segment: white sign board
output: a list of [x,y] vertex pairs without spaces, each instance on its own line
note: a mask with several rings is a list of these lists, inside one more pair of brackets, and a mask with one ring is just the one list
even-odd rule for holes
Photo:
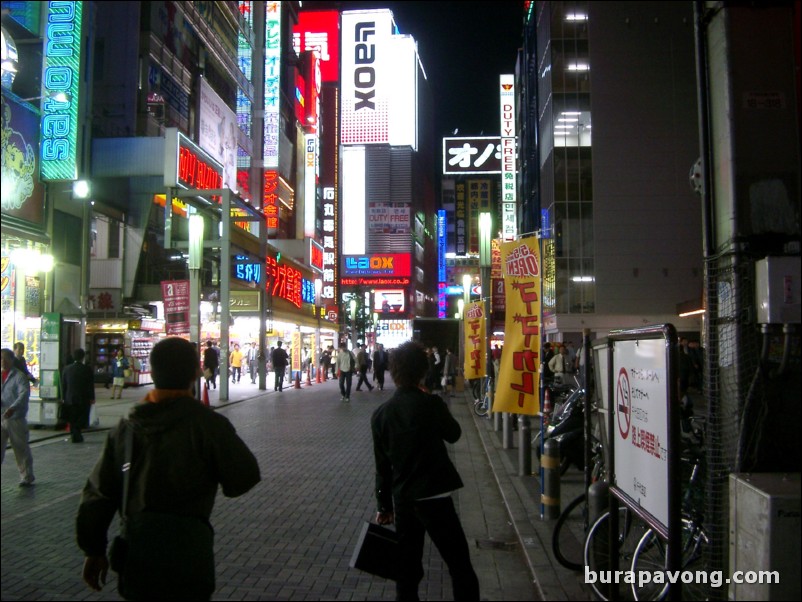
[[663,525],[668,525],[668,406],[668,393],[666,345],[664,339],[642,339],[616,342],[613,349],[613,379],[615,474],[616,486]]

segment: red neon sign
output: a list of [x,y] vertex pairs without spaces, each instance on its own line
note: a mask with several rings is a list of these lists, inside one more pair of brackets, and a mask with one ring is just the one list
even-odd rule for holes
[[266,227],[269,229],[277,229],[279,225],[278,192],[278,172],[274,170],[265,170],[264,175],[263,202],[262,206],[264,214],[266,218]]
[[[178,183],[187,188],[205,190],[222,188],[222,170],[219,168],[205,161],[199,154],[184,146],[180,146],[179,150]],[[219,197],[215,199],[219,201]]]
[[300,309],[302,302],[302,275],[300,271],[288,265],[282,264],[277,264],[276,259],[272,257],[266,257],[266,269],[268,277],[266,281],[267,292],[274,296],[287,300]]

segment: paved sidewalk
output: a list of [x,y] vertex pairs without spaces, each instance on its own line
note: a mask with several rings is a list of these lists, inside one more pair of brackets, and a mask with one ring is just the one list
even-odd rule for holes
[[[216,529],[217,579],[216,600],[392,600],[395,592],[391,583],[347,568],[360,524],[374,516],[372,448],[369,427],[370,413],[393,390],[353,393],[351,403],[340,403],[336,380],[282,392],[260,391],[249,380],[232,386],[230,402],[219,402],[213,389],[209,401],[228,417],[258,457],[264,480],[251,492],[232,501],[219,495],[212,521]],[[453,458],[467,486],[454,495],[472,550],[484,600],[589,599],[575,574],[553,567],[550,558],[550,524],[539,520],[535,477],[517,477],[517,450],[501,450],[498,434],[489,429],[490,421],[476,418],[465,395],[452,398],[451,409],[463,428],[463,437],[453,446]],[[84,445],[70,444],[66,432],[32,429],[37,486],[29,490],[20,490],[12,451],[2,467],[2,567],[0,571],[0,597],[5,600],[117,599],[115,577],[100,594],[91,593],[80,580],[81,553],[74,544],[73,521],[84,480],[99,454],[106,431],[87,432]],[[424,564],[426,572],[420,591],[422,599],[452,599],[450,580],[437,551],[427,543]],[[101,430],[113,426],[149,388],[126,389],[122,401],[104,399],[106,390],[99,387],[97,407]]]

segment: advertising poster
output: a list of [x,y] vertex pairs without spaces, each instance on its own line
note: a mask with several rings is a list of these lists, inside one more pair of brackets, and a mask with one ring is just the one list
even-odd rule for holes
[[189,290],[190,288],[189,280],[180,280],[176,281],[161,281],[165,315],[165,330],[167,335],[189,334],[190,330],[189,314],[190,302]]
[[200,101],[198,144],[223,166],[223,188],[230,188],[233,192],[237,192],[237,150],[238,128],[236,115],[212,89],[205,79],[200,79]]
[[540,294],[541,282],[539,248],[538,238],[530,237],[501,244],[501,264],[504,281],[506,302],[505,341],[493,410],[497,411],[533,415],[539,413],[539,394],[541,338],[540,334],[541,312]]
[[486,376],[486,355],[487,351],[486,318],[483,302],[472,302],[464,307],[464,347],[465,351],[464,370],[464,378],[469,379],[474,379]]
[[292,333],[292,340],[290,352],[291,366],[291,371],[295,372],[301,370],[302,360],[301,334],[298,330]]

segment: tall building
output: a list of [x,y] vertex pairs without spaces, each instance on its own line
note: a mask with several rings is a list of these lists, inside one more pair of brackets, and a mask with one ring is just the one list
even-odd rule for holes
[[600,335],[616,328],[671,322],[681,331],[700,332],[700,318],[679,318],[677,305],[691,300],[701,307],[703,287],[700,202],[687,177],[699,154],[692,6],[684,3],[646,3],[530,2],[524,33],[524,47],[517,70],[520,99],[519,171],[521,175],[519,219],[521,232],[540,231],[544,239],[544,332],[550,340],[577,339],[584,328]]

